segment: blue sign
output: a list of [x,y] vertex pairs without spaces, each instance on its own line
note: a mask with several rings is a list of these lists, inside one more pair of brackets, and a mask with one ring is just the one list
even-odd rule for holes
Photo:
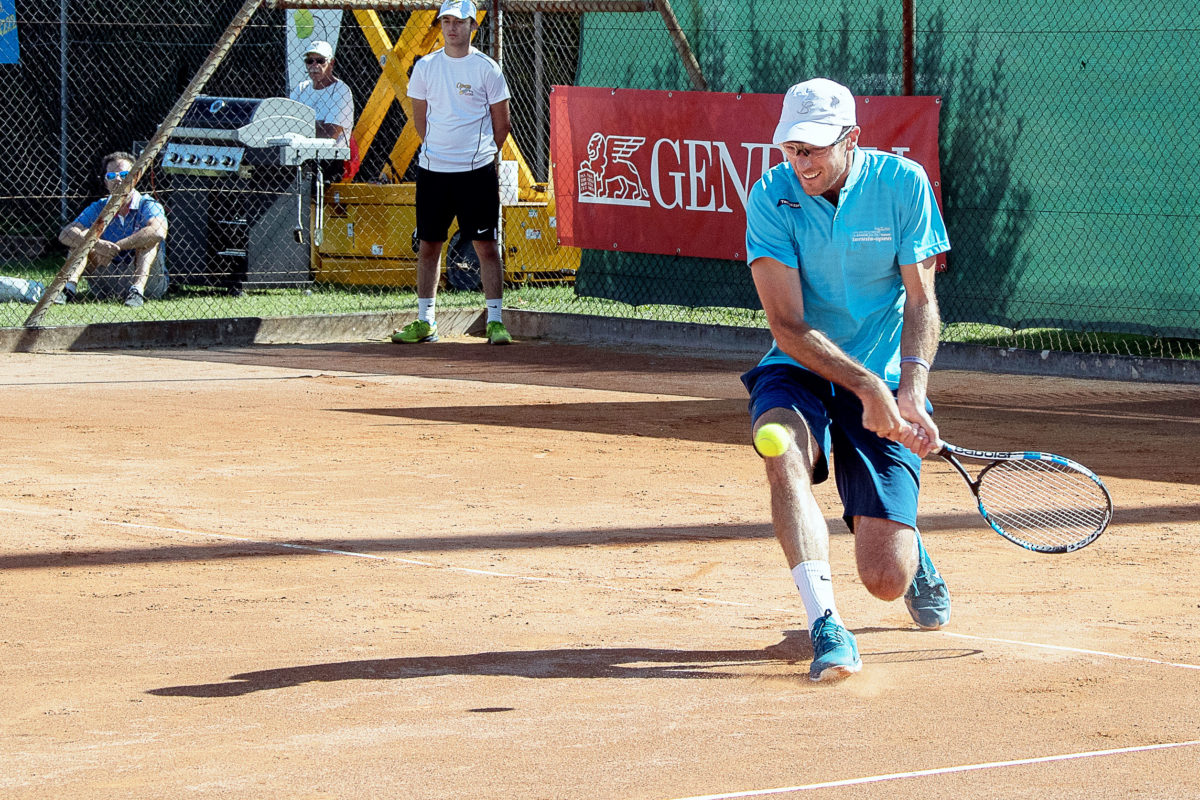
[[0,0],[0,64],[20,64],[20,43],[17,39],[17,0]]
[[0,64],[12,64],[19,63],[20,55],[16,16],[15,11],[15,0],[0,0]]

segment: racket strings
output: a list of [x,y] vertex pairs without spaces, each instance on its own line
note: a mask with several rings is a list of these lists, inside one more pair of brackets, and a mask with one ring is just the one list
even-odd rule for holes
[[1111,513],[1111,506],[1106,493],[1089,475],[1067,465],[1045,460],[1003,461],[985,472],[979,485],[979,500],[993,524],[1035,545],[1050,547],[1068,546],[1089,538],[1105,526]]

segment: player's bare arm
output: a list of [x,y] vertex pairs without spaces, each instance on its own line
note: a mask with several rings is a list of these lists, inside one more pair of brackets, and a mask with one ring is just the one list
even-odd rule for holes
[[412,120],[416,131],[421,141],[425,140],[427,131],[428,109],[428,101],[421,99],[411,98],[412,108]]
[[59,236],[59,241],[63,244],[70,248],[78,247],[84,240],[88,229],[77,223],[73,222],[62,229]]
[[863,426],[885,438],[900,441],[902,436],[912,436],[911,427],[902,417],[890,389],[885,382],[843,351],[825,336],[805,322],[802,291],[796,270],[774,259],[762,256],[751,264],[752,275],[772,333],[781,349],[802,365],[825,378],[849,389],[858,396],[864,407]]
[[508,99],[492,104],[489,108],[496,146],[502,153],[504,143],[509,135],[511,127],[509,104]]
[[[95,243],[89,256],[88,262],[95,266],[106,266],[119,254],[121,249],[117,244],[100,238]],[[72,249],[81,245],[87,236],[88,229],[77,223],[73,222],[63,229],[59,237],[60,242]]]
[[[112,242],[102,239],[96,241],[89,259],[90,263],[101,266],[107,265],[123,250],[145,250],[165,240],[168,228],[165,218],[157,218],[151,220],[147,225],[118,242]],[[78,247],[86,239],[87,229],[75,222],[64,228],[60,234],[59,239],[62,243],[72,248]]]
[[[902,265],[900,269],[906,292],[903,327],[901,337],[901,356],[914,356],[932,364],[936,353],[940,331],[940,316],[935,291],[936,257],[930,257],[916,264]],[[897,400],[901,416],[915,426],[899,441],[924,458],[936,448],[940,434],[936,424],[926,410],[928,371],[921,363],[902,363]]]
[[141,251],[152,247],[164,241],[167,235],[168,224],[165,218],[159,217],[150,220],[146,225],[123,239],[115,243],[120,250],[134,250]]
[[343,126],[330,122],[318,120],[315,126],[315,131],[318,137],[338,140],[346,129]]

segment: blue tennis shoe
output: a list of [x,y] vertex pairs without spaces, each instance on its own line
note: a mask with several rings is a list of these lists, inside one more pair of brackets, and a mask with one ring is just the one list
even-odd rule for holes
[[906,605],[913,619],[920,628],[928,630],[935,630],[947,624],[950,618],[951,606],[949,591],[945,581],[937,571],[922,542],[919,532],[914,530],[918,549],[919,565],[911,585],[904,596]]
[[860,671],[862,666],[854,635],[843,626],[834,620],[831,611],[826,610],[825,615],[815,622],[810,632],[814,654],[809,676],[814,682],[840,680]]

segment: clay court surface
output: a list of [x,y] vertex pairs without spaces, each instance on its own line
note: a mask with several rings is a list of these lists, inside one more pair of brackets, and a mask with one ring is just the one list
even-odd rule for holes
[[840,609],[863,651],[864,672],[835,686],[810,684],[804,612],[771,531],[760,461],[749,446],[741,372],[752,360],[712,360],[532,342],[496,349],[467,336],[410,348],[386,344],[0,355],[3,532],[0,543],[0,796],[7,798],[631,798],[738,797],[891,798],[1200,798],[1200,421],[1200,387],[935,372],[932,395],[944,436],[966,447],[1057,450],[1097,469],[1114,494],[1115,522],[1094,545],[1068,556],[1033,555],[986,529],[962,481],[937,458],[926,463],[923,534],[954,595],[953,621],[943,632],[918,632],[901,603],[878,602],[859,585],[832,483],[823,488]]

